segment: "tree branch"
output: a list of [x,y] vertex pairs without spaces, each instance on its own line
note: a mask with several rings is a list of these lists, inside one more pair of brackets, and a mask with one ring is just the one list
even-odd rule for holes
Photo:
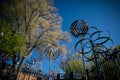
[[48,29],[45,30],[40,34],[38,38],[35,42],[31,49],[30,49],[27,54],[28,56],[31,52],[36,46],[39,40],[42,36]]

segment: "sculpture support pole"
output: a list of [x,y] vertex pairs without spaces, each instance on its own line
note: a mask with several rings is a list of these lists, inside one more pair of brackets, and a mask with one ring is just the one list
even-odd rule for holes
[[94,50],[93,51],[93,52],[95,60],[96,68],[97,76],[98,80],[103,80],[101,79],[100,68],[99,61],[98,60]]
[[49,80],[51,80],[51,69],[52,63],[52,59],[50,59],[49,62]]
[[[84,71],[83,69],[83,75],[87,76],[86,75],[85,65],[84,56],[84,51],[82,43],[82,41],[80,42],[82,54],[83,67]],[[83,40],[83,35],[81,35],[80,40]],[[79,54],[80,54],[80,53],[79,52]],[[87,79],[86,78],[86,80],[87,80]]]
[[[99,56],[98,52],[96,56],[96,53],[95,48],[96,48],[93,43],[91,39],[90,41],[91,45],[92,45],[92,49],[94,57],[96,67],[97,77],[98,80],[103,80],[101,79],[100,66],[99,60]],[[98,58],[97,59],[97,57],[98,57]]]

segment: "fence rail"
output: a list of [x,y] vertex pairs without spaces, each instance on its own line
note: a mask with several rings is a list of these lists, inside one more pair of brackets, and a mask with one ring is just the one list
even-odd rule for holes
[[[108,59],[103,61],[102,63],[101,61],[100,67],[100,71],[102,79],[103,80],[120,80],[120,52],[116,53],[114,53],[114,55]],[[89,70],[88,74],[89,72],[89,77],[90,79],[88,80],[97,80],[97,75],[95,74],[96,72],[96,68],[94,67],[90,70]]]

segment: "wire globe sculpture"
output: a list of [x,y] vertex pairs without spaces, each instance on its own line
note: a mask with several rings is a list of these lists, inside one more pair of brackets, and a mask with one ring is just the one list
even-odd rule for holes
[[46,57],[50,60],[54,60],[58,58],[60,54],[59,53],[58,48],[55,48],[50,45],[48,45],[46,49]]
[[85,35],[88,31],[88,27],[87,23],[83,20],[81,20],[81,23],[79,20],[75,20],[71,25],[70,30],[73,36],[78,37],[82,35]]

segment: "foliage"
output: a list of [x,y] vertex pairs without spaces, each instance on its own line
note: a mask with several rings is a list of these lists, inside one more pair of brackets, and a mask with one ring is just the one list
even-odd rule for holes
[[82,73],[83,69],[83,65],[81,61],[79,60],[76,60],[72,61],[68,61],[65,67],[64,68],[67,73],[73,72],[76,73]]
[[[66,61],[62,62],[60,66],[66,74],[66,75],[70,75],[71,73],[72,72],[76,74],[76,73],[82,75],[83,75],[83,71],[84,69],[82,60],[80,59],[81,55],[76,53],[77,54],[71,55],[73,56],[68,57]],[[77,55],[79,56],[76,56]]]
[[24,45],[28,46],[28,50],[25,52],[23,52],[28,54],[26,55],[29,55],[31,51],[35,48],[41,53],[43,53],[48,45],[49,44],[53,44],[50,46],[57,47],[61,47],[60,42],[61,41],[70,41],[70,39],[67,32],[63,32],[61,29],[61,25],[62,19],[57,12],[57,9],[54,7],[49,3],[45,0],[10,0],[10,2],[6,2],[1,4],[1,11],[0,16],[2,16],[6,21],[10,23],[12,31],[15,33],[13,34],[22,33],[24,36],[25,34],[25,40]]
[[[118,80],[120,77],[119,78],[120,72],[120,67],[119,69],[120,63],[119,59],[120,61],[120,45],[118,45],[114,47],[109,54],[110,55],[105,56],[108,58],[106,59],[102,57],[100,57],[100,63],[101,73],[103,76],[105,80]],[[95,64],[93,64],[93,65],[90,72],[92,78],[92,75],[93,77],[95,73],[96,75],[95,70]]]
[[2,20],[0,20],[0,31],[1,29],[0,34],[1,32],[0,39],[1,43],[0,44],[0,50],[1,50],[5,52],[5,54],[12,56],[16,53],[18,52],[18,53],[22,52],[21,49],[22,47],[23,49],[24,39],[24,35],[21,33],[16,33],[14,36],[14,32],[13,34],[12,30],[10,30],[10,25],[6,22]]

